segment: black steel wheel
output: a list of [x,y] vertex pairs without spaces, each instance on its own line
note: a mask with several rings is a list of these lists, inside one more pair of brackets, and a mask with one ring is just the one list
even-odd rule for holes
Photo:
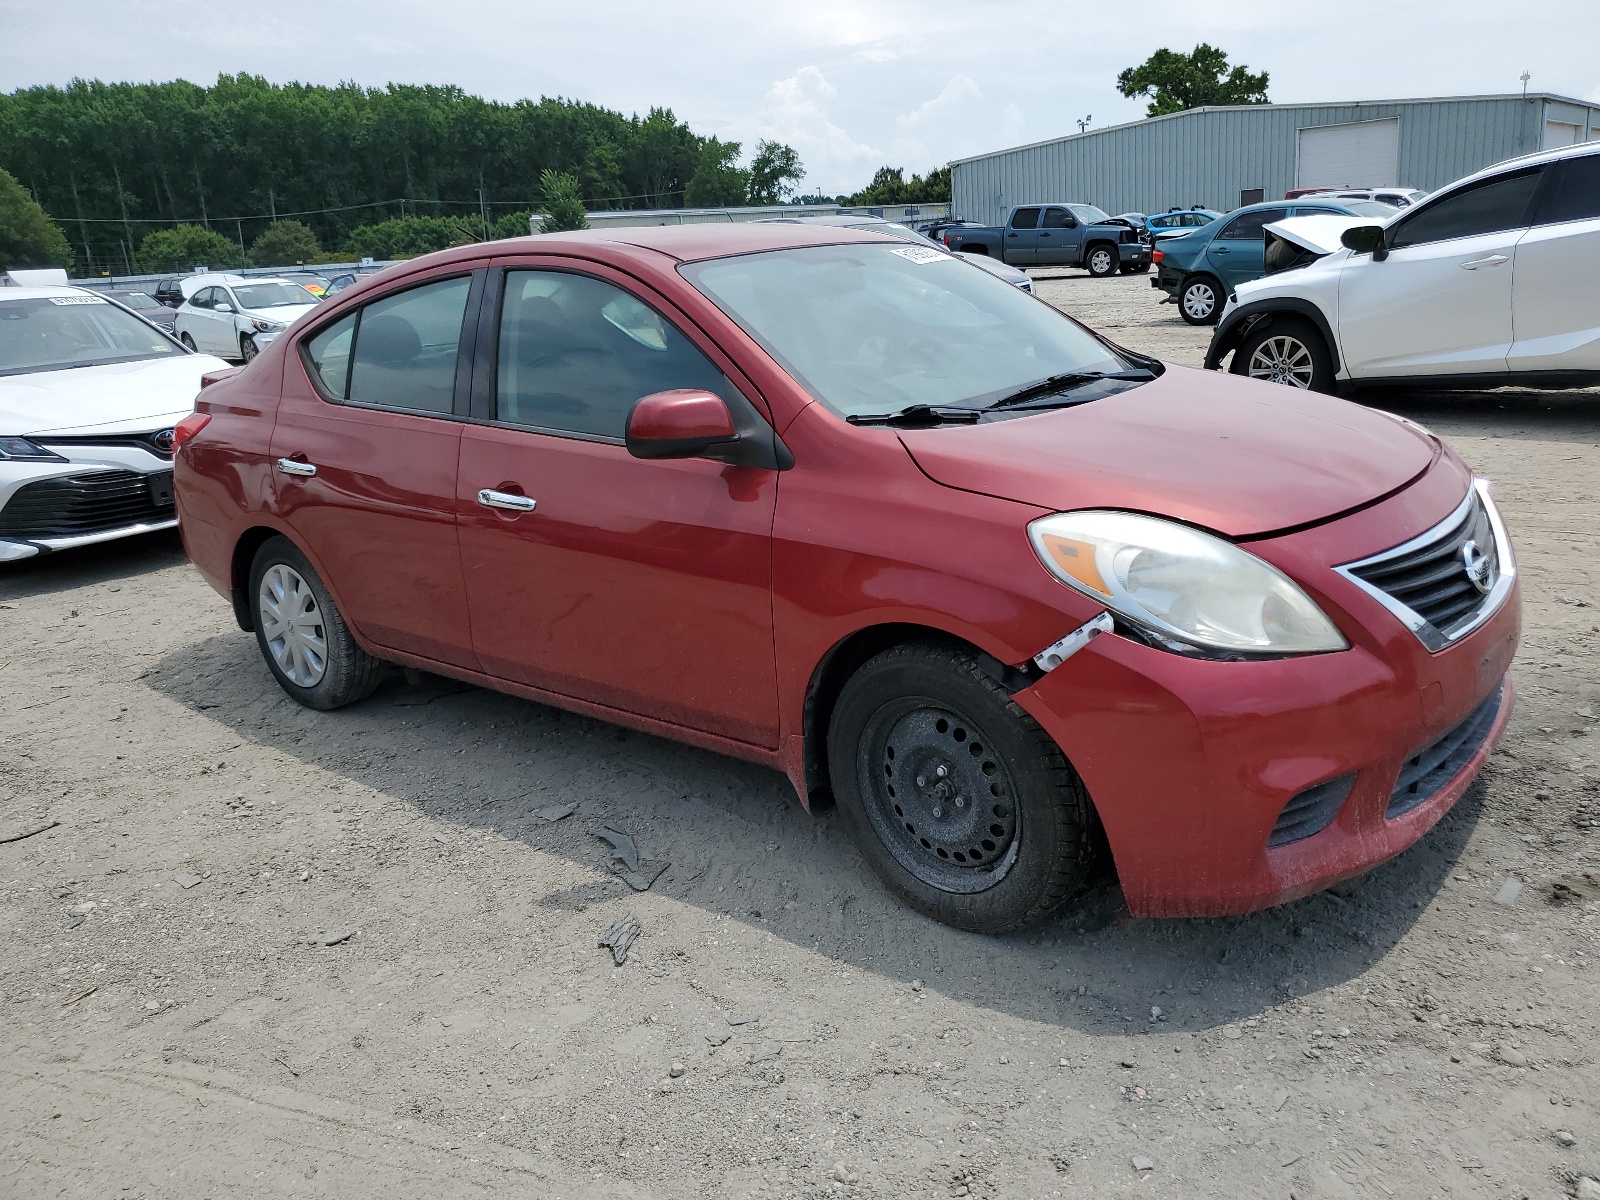
[[887,650],[862,666],[846,684],[835,707],[829,729],[830,776],[836,798],[847,813],[859,848],[880,878],[915,909],[962,929],[995,933],[1035,921],[1070,899],[1088,880],[1093,853],[1091,808],[1082,784],[1054,742],[979,665],[971,650],[914,642]]
[[1095,243],[1086,250],[1085,264],[1090,275],[1097,278],[1104,278],[1116,274],[1120,268],[1120,255],[1116,246],[1108,243]]

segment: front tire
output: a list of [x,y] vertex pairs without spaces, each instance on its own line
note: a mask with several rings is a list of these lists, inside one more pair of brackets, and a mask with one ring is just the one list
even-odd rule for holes
[[1100,242],[1090,247],[1087,252],[1085,264],[1091,277],[1105,278],[1117,273],[1120,268],[1120,257],[1116,247]]
[[1261,320],[1246,334],[1235,351],[1230,367],[1232,373],[1264,381],[1322,393],[1333,392],[1333,369],[1331,355],[1321,334],[1311,323],[1297,318],[1269,318]]
[[330,711],[368,697],[380,682],[383,664],[357,645],[330,595],[304,554],[289,539],[279,536],[266,541],[255,554],[249,577],[251,610],[259,648],[272,674],[284,691],[303,706]]
[[178,335],[181,342],[191,351],[197,351],[196,345],[190,334],[186,330]]
[[1180,290],[1178,301],[1179,313],[1187,323],[1197,326],[1211,325],[1216,323],[1220,316],[1223,295],[1220,283],[1212,277],[1205,275],[1196,275],[1184,281]]
[[886,650],[863,665],[844,685],[829,723],[828,759],[832,788],[863,856],[881,880],[910,906],[955,928],[997,934],[1038,920],[1067,902],[1088,883],[1093,856],[1091,803],[1079,778],[1049,735],[981,668],[973,651],[926,643],[908,643]]
[[240,337],[240,357],[246,366],[255,359],[259,353],[259,349],[252,335],[245,334]]

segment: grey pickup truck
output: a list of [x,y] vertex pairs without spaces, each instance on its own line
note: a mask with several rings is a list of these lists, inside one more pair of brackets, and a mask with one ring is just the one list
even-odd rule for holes
[[953,251],[990,256],[1016,267],[1083,266],[1095,277],[1146,272],[1151,262],[1150,246],[1140,240],[1136,229],[1111,223],[1110,215],[1094,205],[1074,203],[1019,206],[1012,209],[1004,227],[956,227],[945,230],[945,244]]

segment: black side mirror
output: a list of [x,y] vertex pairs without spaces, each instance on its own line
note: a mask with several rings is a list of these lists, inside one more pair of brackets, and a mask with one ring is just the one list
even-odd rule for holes
[[1376,261],[1381,261],[1387,257],[1383,227],[1374,225],[1352,227],[1345,230],[1341,236],[1341,245],[1357,253],[1371,253]]

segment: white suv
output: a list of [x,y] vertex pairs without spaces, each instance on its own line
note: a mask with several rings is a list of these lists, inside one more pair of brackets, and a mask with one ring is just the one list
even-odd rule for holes
[[1342,246],[1320,257],[1308,253],[1285,269],[1239,286],[1225,309],[1207,354],[1205,367],[1216,370],[1231,352],[1233,373],[1325,392],[1384,382],[1468,387],[1600,385],[1600,143],[1591,142],[1508,161],[1451,184],[1381,224],[1356,225],[1343,231]]

